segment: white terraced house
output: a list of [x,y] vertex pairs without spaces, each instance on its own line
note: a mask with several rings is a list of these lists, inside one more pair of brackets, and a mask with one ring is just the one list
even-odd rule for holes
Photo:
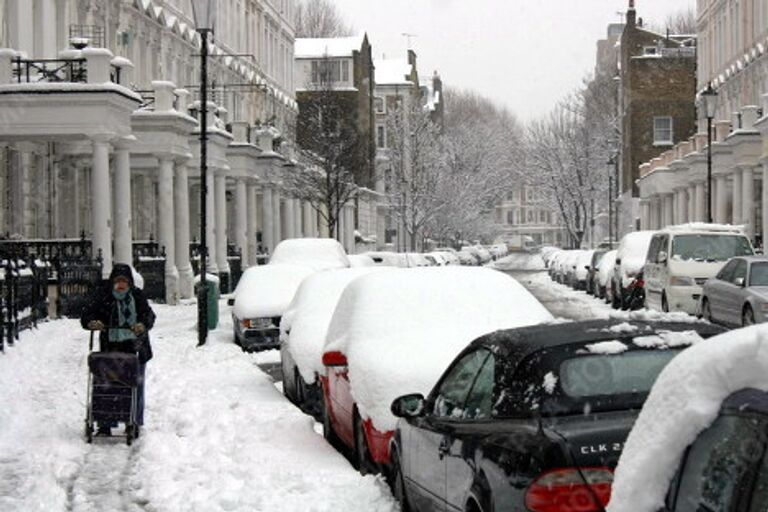
[[[200,201],[199,158],[199,127],[200,41],[189,0],[0,0],[0,229],[4,238],[66,241],[83,236],[92,242],[93,254],[102,254],[105,274],[114,262],[136,263],[136,247],[152,239],[165,251],[165,299],[170,303],[192,296],[194,240],[199,236]],[[281,176],[292,169],[297,108],[293,70],[295,0],[220,0],[208,65],[209,87],[208,118],[208,271],[229,282],[230,264],[235,254],[242,253],[241,267],[256,263],[258,253],[271,252],[277,243],[285,238],[316,236],[327,233],[316,215],[297,215],[303,205],[281,193]]]
[[761,246],[768,235],[768,102],[768,0],[697,0],[698,48],[697,85],[699,96],[710,84],[717,93],[714,117],[712,152],[712,188],[708,191],[707,168],[708,145],[706,109],[700,100],[698,119],[698,133],[640,166],[641,229],[658,229],[668,225],[706,220],[709,200],[714,223],[744,225],[752,240]]

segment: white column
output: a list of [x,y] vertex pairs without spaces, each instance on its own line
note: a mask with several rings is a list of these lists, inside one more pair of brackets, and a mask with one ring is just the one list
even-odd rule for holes
[[705,183],[702,181],[696,184],[696,212],[695,218],[697,222],[704,222],[706,219],[706,194]]
[[303,222],[304,236],[310,238],[316,238],[316,227],[313,223],[312,209],[311,205],[308,201],[304,201],[302,205],[303,218]]
[[248,255],[249,247],[248,219],[249,205],[247,190],[247,186],[244,178],[237,178],[236,182],[235,197],[235,221],[234,225],[235,233],[235,242],[241,251],[242,260],[243,267],[249,259]]
[[168,154],[159,156],[160,161],[158,181],[158,243],[164,248],[166,257],[165,262],[165,276],[166,304],[176,304],[178,300],[178,272],[176,266],[176,257],[175,224],[174,219],[175,215],[174,200],[174,159],[173,155]]
[[659,225],[659,201],[657,196],[652,196],[649,201],[648,208],[649,206],[649,227],[653,230],[658,229]]
[[34,57],[34,25],[33,2],[29,0],[8,0],[7,10],[8,16],[6,22],[9,34],[9,42],[11,47],[18,51],[25,52],[29,58]]
[[132,240],[132,201],[130,155],[130,145],[135,141],[135,137],[122,139],[115,144],[115,166],[114,181],[115,194],[114,217],[114,246],[115,250],[114,261],[120,263],[133,265]]
[[714,221],[717,223],[722,224],[726,224],[728,220],[727,203],[727,194],[728,190],[727,183],[727,177],[724,175],[720,175],[715,178],[716,183],[715,190]]
[[763,220],[762,225],[762,230],[763,234],[762,239],[764,250],[768,245],[768,160],[763,160],[762,167],[763,165],[762,174],[762,216]]
[[696,186],[691,184],[688,188],[687,194],[688,200],[687,204],[688,208],[688,213],[687,217],[689,222],[695,222],[696,218]]
[[59,48],[57,48],[57,16],[55,0],[39,0],[35,10],[35,14],[37,18],[35,21],[36,39],[36,58],[56,58]]
[[194,276],[189,254],[190,238],[190,228],[189,181],[187,164],[185,160],[179,160],[176,165],[176,174],[174,184],[175,234],[175,258],[178,275],[178,287],[179,297],[183,299],[192,298],[194,294],[193,286]]
[[272,192],[273,220],[272,218],[273,232],[273,238],[274,244],[271,248],[272,252],[279,242],[282,241],[282,230],[281,201],[281,196],[279,188],[275,186]]
[[662,199],[664,202],[664,208],[665,214],[663,220],[664,227],[669,226],[674,224],[673,213],[674,209],[673,200],[673,194],[669,193],[663,195]]
[[746,232],[750,239],[754,239],[755,229],[754,194],[754,171],[751,166],[747,166],[742,169],[742,221],[746,226]]
[[733,193],[732,216],[731,223],[734,225],[738,225],[742,223],[742,175],[740,169],[734,169],[732,174],[733,180]]
[[214,170],[209,167],[206,174],[206,186],[207,190],[206,199],[206,238],[207,254],[206,265],[209,273],[214,274],[219,274],[217,253],[216,232],[216,206],[215,183]]
[[345,207],[346,227],[346,232],[345,232],[347,240],[346,247],[348,253],[353,254],[355,251],[355,239],[354,232],[355,228],[354,221],[354,209],[350,206]]
[[641,201],[641,230],[646,230],[650,229],[650,204],[647,198]]
[[274,227],[274,211],[272,187],[269,185],[264,185],[262,191],[263,220],[262,221],[262,245],[271,255],[276,244],[274,236],[275,232]]
[[284,209],[285,217],[284,221],[286,231],[283,236],[287,239],[297,238],[297,234],[295,232],[295,217],[294,200],[290,198],[286,198],[284,201]]
[[92,244],[94,257],[101,253],[103,264],[103,277],[108,277],[111,272],[113,264],[112,251],[111,195],[110,184],[109,157],[110,148],[109,137],[93,138],[93,158],[91,176],[91,216]]
[[215,226],[217,266],[220,274],[226,274],[230,272],[227,256],[227,222],[226,199],[226,175],[221,173],[221,171],[217,171],[215,178],[215,202],[216,228]]
[[246,187],[247,205],[246,237],[247,249],[247,260],[244,259],[243,265],[251,266],[256,264],[256,257],[258,245],[257,241],[258,221],[258,211],[257,188],[254,183],[248,183]]

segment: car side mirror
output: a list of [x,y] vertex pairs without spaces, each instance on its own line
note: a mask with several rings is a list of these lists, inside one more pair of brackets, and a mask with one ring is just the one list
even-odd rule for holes
[[589,271],[591,267],[588,265],[587,264],[584,268],[588,271]]
[[423,416],[426,410],[426,402],[424,396],[421,394],[408,394],[395,399],[391,405],[391,411],[394,416],[400,418],[414,418]]
[[668,260],[668,256],[666,252],[661,250],[658,254],[657,259],[658,263],[665,264]]
[[745,285],[745,279],[742,277],[738,277],[733,280],[733,284],[739,287],[744,287]]
[[234,306],[235,300],[234,298],[229,298],[227,301],[227,305],[230,306]]
[[621,258],[616,258],[615,263],[616,265],[620,265],[621,263]]

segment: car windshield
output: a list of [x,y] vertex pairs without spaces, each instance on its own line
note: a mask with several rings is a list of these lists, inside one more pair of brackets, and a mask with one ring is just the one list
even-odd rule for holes
[[726,261],[733,257],[751,255],[753,251],[746,237],[739,235],[705,234],[695,234],[693,235],[678,235],[673,238],[671,258],[679,260],[706,262]]
[[595,355],[575,357],[562,362],[560,366],[560,381],[563,392],[569,397],[578,398],[613,395],[648,393],[660,372],[678,352],[674,350],[643,350],[614,355]]
[[749,285],[752,286],[768,286],[768,262],[760,262],[758,263],[754,263],[751,265]]

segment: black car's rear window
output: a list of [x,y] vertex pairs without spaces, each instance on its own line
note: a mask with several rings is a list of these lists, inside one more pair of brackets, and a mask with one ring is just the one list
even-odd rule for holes
[[642,350],[613,355],[597,355],[579,356],[567,359],[560,363],[559,376],[562,392],[569,397],[577,398],[644,393],[648,393],[659,374],[678,352],[673,350]]

